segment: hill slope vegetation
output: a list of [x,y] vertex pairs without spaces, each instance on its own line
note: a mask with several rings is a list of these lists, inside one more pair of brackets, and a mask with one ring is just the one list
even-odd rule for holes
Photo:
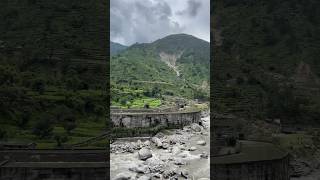
[[111,79],[113,104],[118,104],[126,105],[126,102],[132,102],[137,98],[156,98],[161,99],[162,95],[178,96],[188,98],[194,98],[207,99],[209,90],[208,84],[209,80],[210,46],[208,42],[202,40],[186,34],[176,34],[162,38],[151,43],[135,44],[131,46],[123,52],[111,58]]
[[319,42],[320,38],[320,14],[317,10],[320,5],[319,1],[313,0],[302,1],[292,0],[277,1],[273,0],[265,0],[261,1],[251,0],[242,1],[230,0],[225,1],[219,0],[213,3],[213,19],[214,49],[213,74],[212,80],[213,86],[212,93],[216,110],[223,112],[228,112],[251,118],[280,118],[284,124],[303,124],[308,125],[319,124],[320,102],[319,87],[320,67],[319,54],[320,46]]
[[105,82],[106,62],[107,57],[105,41],[107,40],[107,27],[100,22],[107,22],[103,15],[106,11],[106,3],[99,1],[91,1],[77,0],[65,1],[61,0],[45,1],[32,0],[28,1],[20,0],[16,1],[0,1],[0,97],[0,140],[6,140],[12,142],[35,142],[41,147],[54,147],[59,146],[63,143],[71,143],[100,134],[104,130],[106,97],[103,92]]

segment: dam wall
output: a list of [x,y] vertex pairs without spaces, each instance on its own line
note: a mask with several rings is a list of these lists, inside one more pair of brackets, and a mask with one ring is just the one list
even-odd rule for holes
[[188,111],[166,112],[154,112],[148,111],[150,112],[112,112],[111,115],[111,120],[113,124],[114,127],[125,127],[129,128],[146,127],[153,127],[161,125],[167,127],[175,127],[179,126],[184,127],[182,126],[188,125],[192,123],[200,123],[201,121],[201,112],[199,111]]

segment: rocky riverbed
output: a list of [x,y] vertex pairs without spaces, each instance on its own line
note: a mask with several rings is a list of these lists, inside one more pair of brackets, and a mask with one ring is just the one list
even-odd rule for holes
[[123,180],[127,179],[133,180],[174,179],[199,179],[204,180],[210,178],[210,129],[210,117],[208,116],[202,119],[202,126],[196,124],[192,124],[181,129],[168,130],[163,133],[159,133],[155,136],[149,139],[136,140],[117,141],[111,144],[110,165],[111,179],[118,180]]

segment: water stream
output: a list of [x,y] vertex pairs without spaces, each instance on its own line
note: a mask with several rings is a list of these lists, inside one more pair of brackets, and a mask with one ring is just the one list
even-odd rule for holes
[[[210,158],[201,158],[200,154],[204,152],[210,157],[210,117],[202,118],[205,129],[204,127],[201,132],[188,132],[191,137],[185,142],[184,147],[191,147],[193,146],[197,148],[195,151],[190,151],[186,148],[185,150],[181,150],[178,154],[186,154],[186,157],[184,159],[187,163],[184,165],[179,165],[181,169],[187,170],[189,174],[188,178],[191,179],[210,178]],[[110,153],[110,161],[111,169],[110,167],[111,178],[115,177],[117,174],[125,172],[130,173],[134,176],[136,173],[130,171],[129,168],[134,166],[140,163],[143,163],[143,161],[138,159],[138,151],[134,151],[133,153]],[[176,155],[166,149],[158,148],[154,146],[151,146],[151,151],[153,156],[161,158],[159,159],[168,158],[174,158],[178,156]],[[203,140],[206,142],[206,145],[198,145],[196,141]],[[177,130],[169,130],[174,134]],[[177,177],[180,179],[186,179],[181,177]],[[153,177],[152,179],[158,179]]]

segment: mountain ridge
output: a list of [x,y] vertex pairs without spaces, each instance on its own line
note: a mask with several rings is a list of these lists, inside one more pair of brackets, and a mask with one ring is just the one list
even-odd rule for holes
[[123,51],[129,47],[116,42],[110,41],[110,53],[111,55],[115,55],[122,52]]
[[157,82],[164,82],[168,84],[176,84],[176,87],[165,87],[159,84],[156,85],[146,84],[141,87],[146,91],[157,88],[161,90],[160,94],[167,94],[191,98],[195,98],[195,91],[200,91],[204,94],[208,95],[209,87],[203,88],[201,85],[209,82],[210,47],[209,43],[193,36],[185,34],[173,34],[149,43],[136,43],[129,47],[124,51],[111,58],[111,83],[115,85],[115,86],[123,84],[131,84],[132,87],[136,88],[133,82],[141,81],[148,82],[156,81]]

